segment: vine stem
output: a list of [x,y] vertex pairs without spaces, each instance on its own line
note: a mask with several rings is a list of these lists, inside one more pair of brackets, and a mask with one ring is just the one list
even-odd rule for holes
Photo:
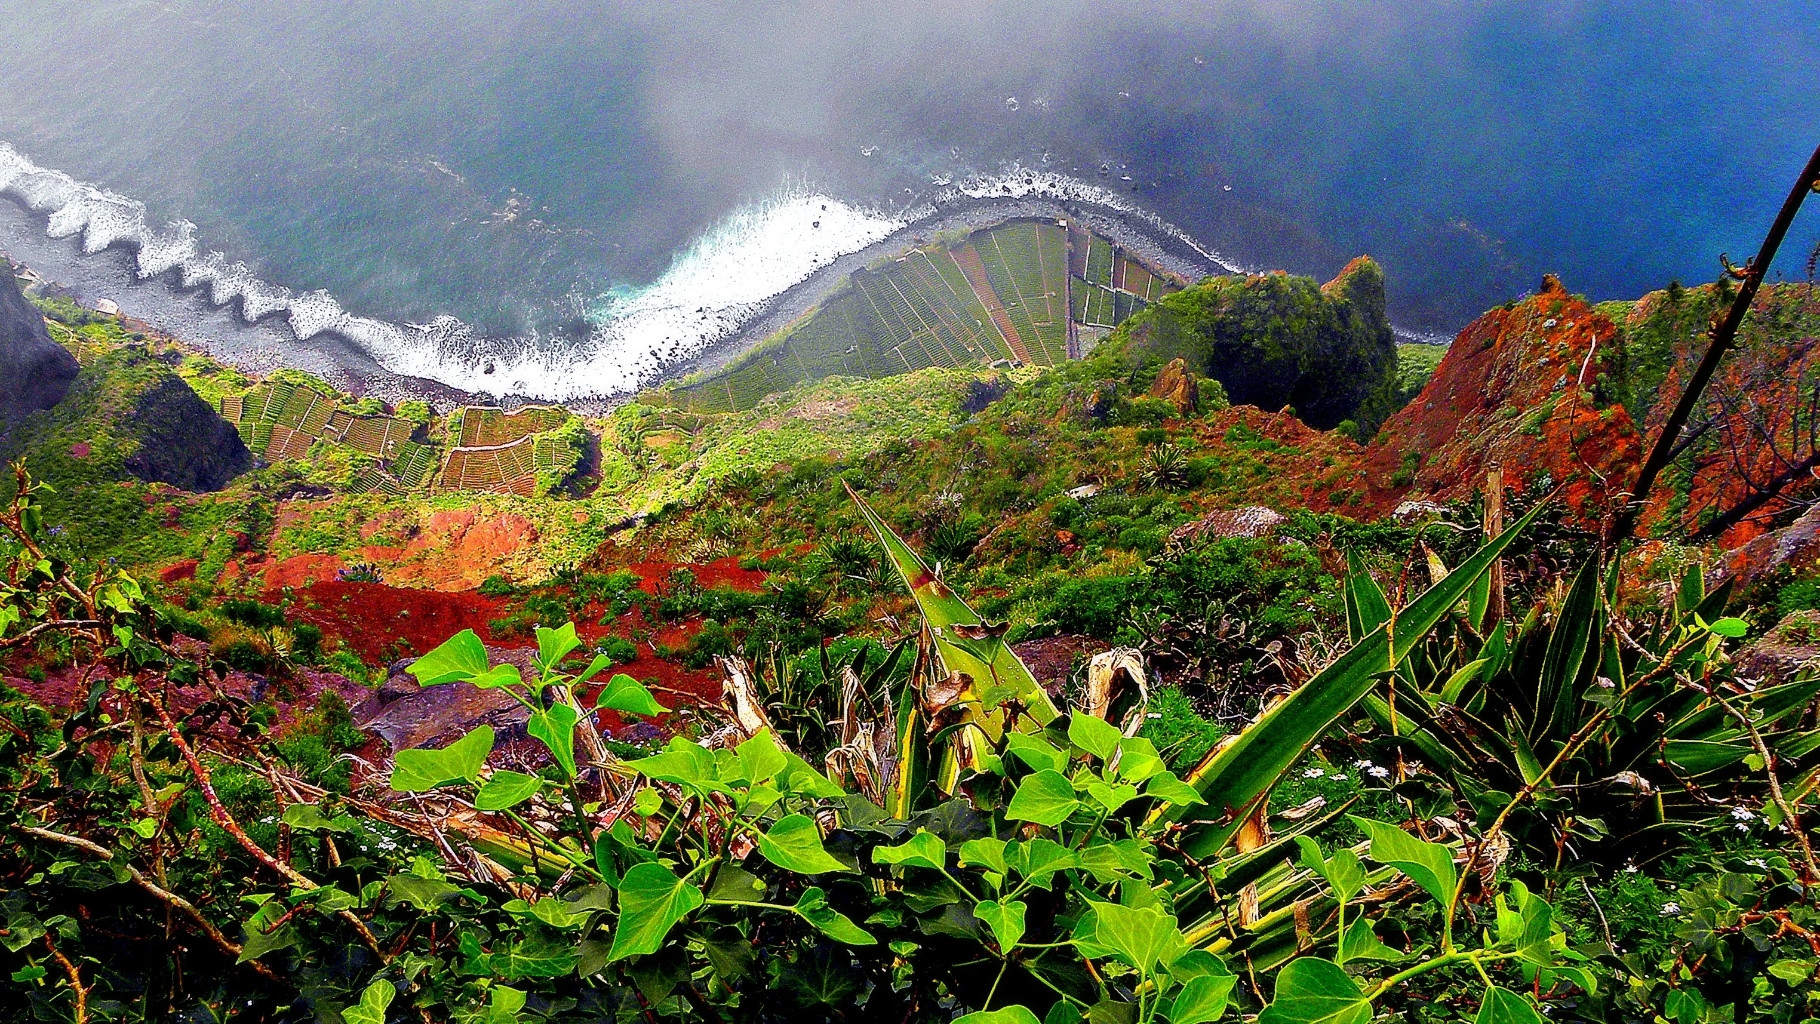
[[[160,901],[177,910],[192,921],[223,953],[238,960],[243,948],[230,940],[217,928],[187,899],[162,887],[129,863],[118,861],[113,852],[87,839],[33,826],[21,826],[21,831],[37,838],[80,849],[105,862],[116,863],[127,872],[133,882]],[[254,960],[248,963],[254,970],[269,981],[277,981],[276,976],[261,962]]]
[[[160,720],[167,734],[177,747],[197,781],[214,820],[225,831],[256,860],[300,888],[309,891],[321,888],[318,884],[288,864],[283,863],[262,848],[246,833],[220,800],[212,785],[211,777],[161,701],[148,689],[141,692]],[[361,937],[364,944],[384,963],[390,960],[366,922],[344,908],[337,915],[352,926]]]
[[1775,759],[1755,724],[1747,714],[1731,705],[1715,686],[1706,691],[1720,706],[1746,730],[1758,755],[1763,761],[1772,799],[1783,816],[1785,825],[1796,837],[1802,849],[1807,870],[1809,885],[1820,880],[1820,864],[1816,864],[1816,856],[1796,809],[1786,799],[1775,770]]

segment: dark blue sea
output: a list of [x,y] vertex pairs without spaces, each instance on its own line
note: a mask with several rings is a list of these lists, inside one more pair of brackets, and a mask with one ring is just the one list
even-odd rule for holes
[[[1362,251],[1387,266],[1394,320],[1408,332],[1445,334],[1554,271],[1574,290],[1605,299],[1716,276],[1719,254],[1748,255],[1820,131],[1820,3],[1356,2],[1352,0],[839,2],[613,3],[596,0],[323,0],[17,0],[0,6],[0,185],[14,247],[70,277],[143,277],[191,308],[221,303],[299,335],[344,338],[390,369],[474,387],[483,355],[533,395],[623,392],[734,329],[782,288],[918,218],[934,193],[1011,194],[1035,180],[1161,217],[1234,265],[1328,275]],[[1820,216],[1799,223],[1779,269],[1797,276],[1820,239]]]

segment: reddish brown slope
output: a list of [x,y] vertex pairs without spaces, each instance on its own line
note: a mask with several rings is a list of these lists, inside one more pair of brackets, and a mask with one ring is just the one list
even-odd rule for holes
[[1595,384],[1617,332],[1611,321],[1548,276],[1542,291],[1510,307],[1489,311],[1460,333],[1424,391],[1387,422],[1364,456],[1373,511],[1386,512],[1406,496],[1446,501],[1470,497],[1482,487],[1489,464],[1500,462],[1508,484],[1519,489],[1535,484],[1564,485],[1562,497],[1570,509],[1589,518],[1597,516],[1612,493],[1630,483],[1640,456],[1639,432],[1624,409],[1595,395]]

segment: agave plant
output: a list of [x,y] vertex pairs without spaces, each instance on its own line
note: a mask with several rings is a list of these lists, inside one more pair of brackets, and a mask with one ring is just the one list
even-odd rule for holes
[[[1807,775],[1820,763],[1820,734],[1804,718],[1820,689],[1820,675],[1805,673],[1794,680],[1758,689],[1737,677],[1723,651],[1725,640],[1744,635],[1744,622],[1722,617],[1730,585],[1707,592],[1699,566],[1688,571],[1673,602],[1652,617],[1630,616],[1619,600],[1617,571],[1593,558],[1581,566],[1557,613],[1545,618],[1539,608],[1519,622],[1498,622],[1481,640],[1471,628],[1473,608],[1461,609],[1450,637],[1437,637],[1362,706],[1401,757],[1432,769],[1441,785],[1426,787],[1431,796],[1462,795],[1483,828],[1506,814],[1505,829],[1543,849],[1621,860],[1652,859],[1698,828],[1730,828],[1760,813],[1777,823],[1769,771]],[[1390,607],[1370,577],[1355,566],[1347,587],[1349,621],[1355,631],[1387,618]],[[1417,777],[1404,791],[1416,796],[1425,789]]]

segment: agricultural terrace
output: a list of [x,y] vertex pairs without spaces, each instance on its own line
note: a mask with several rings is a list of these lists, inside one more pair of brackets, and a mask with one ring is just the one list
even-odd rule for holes
[[881,377],[933,367],[954,368],[989,365],[1053,365],[1068,358],[1070,323],[1110,328],[1177,285],[1084,228],[1025,219],[977,231],[952,249],[938,244],[914,250],[897,259],[852,274],[842,288],[806,316],[720,373],[656,393],[653,400],[696,412],[721,412],[749,408],[765,397],[826,376]]
[[569,416],[563,409],[549,406],[527,406],[508,413],[496,407],[472,406],[461,409],[458,448],[493,447],[514,444],[522,439],[560,426]]

